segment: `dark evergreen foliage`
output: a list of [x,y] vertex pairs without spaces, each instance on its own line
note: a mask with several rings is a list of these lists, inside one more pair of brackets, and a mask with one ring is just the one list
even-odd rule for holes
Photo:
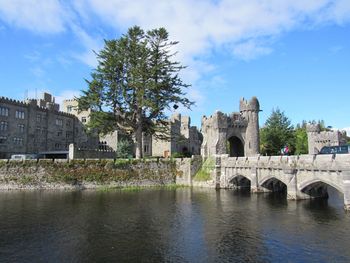
[[91,80],[86,80],[88,88],[78,100],[80,110],[91,108],[92,112],[89,126],[101,133],[107,133],[116,129],[128,134],[133,135],[136,141],[136,158],[142,157],[142,133],[151,134],[163,138],[168,138],[167,125],[164,121],[167,117],[165,114],[167,110],[171,110],[175,106],[182,105],[188,108],[193,104],[185,95],[184,91],[189,85],[185,84],[179,76],[179,72],[184,68],[179,62],[173,61],[174,54],[172,49],[177,43],[168,40],[168,32],[163,28],[155,29],[145,33],[140,27],[134,26],[124,35],[118,39],[110,40],[105,40],[105,47],[97,53],[98,65],[91,75]]
[[262,127],[260,132],[261,140],[261,153],[269,155],[279,155],[282,148],[288,145],[289,149],[289,154],[294,153],[295,148],[295,144],[294,129],[292,125],[290,120],[286,117],[284,112],[283,112],[278,109],[272,111],[272,113],[266,122],[263,128]]

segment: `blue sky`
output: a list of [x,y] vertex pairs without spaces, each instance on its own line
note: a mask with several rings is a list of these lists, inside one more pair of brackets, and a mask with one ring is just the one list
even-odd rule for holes
[[132,1],[116,0],[105,1],[93,0],[74,0],[70,1],[48,0],[0,0],[0,95],[23,100],[26,93],[33,97],[43,91],[51,92],[59,100],[79,95],[79,91],[86,88],[85,80],[96,65],[96,59],[92,50],[97,51],[103,47],[103,39],[119,38],[130,26],[138,25],[145,29],[150,29],[162,26],[169,30],[171,40],[179,40],[177,59],[189,67],[182,73],[182,78],[191,85],[188,91],[188,96],[197,103],[191,112],[182,111],[191,116],[193,124],[200,126],[201,115],[211,115],[216,109],[228,113],[238,110],[239,98],[259,97],[262,110],[260,120],[261,126],[274,108],[281,108],[294,124],[305,120],[322,119],[329,125],[338,128],[350,127],[349,107],[350,89],[350,0],[333,1],[329,0],[253,0],[247,1],[221,0],[194,0],[158,1],[136,0]]

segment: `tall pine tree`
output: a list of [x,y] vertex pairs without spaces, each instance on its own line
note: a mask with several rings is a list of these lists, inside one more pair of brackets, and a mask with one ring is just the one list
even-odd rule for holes
[[145,33],[141,28],[134,26],[128,30],[127,34],[118,39],[105,41],[105,46],[97,55],[98,65],[91,75],[91,80],[87,80],[88,88],[78,100],[80,110],[92,108],[89,126],[102,133],[107,133],[116,129],[134,136],[136,145],[136,158],[142,158],[142,134],[144,133],[162,138],[167,138],[167,130],[164,121],[166,117],[165,112],[175,105],[182,105],[188,108],[193,104],[185,95],[184,91],[189,85],[185,84],[179,76],[179,72],[184,68],[179,62],[173,60],[175,54],[172,50],[177,43],[168,40],[168,32],[163,28],[155,29]]
[[278,109],[273,110],[270,116],[265,123],[264,127],[260,129],[261,151],[262,154],[272,155],[276,155],[280,154],[281,149],[285,146],[289,146],[290,153],[293,153],[295,148],[295,143],[294,130],[290,120],[286,117],[284,112],[283,112]]

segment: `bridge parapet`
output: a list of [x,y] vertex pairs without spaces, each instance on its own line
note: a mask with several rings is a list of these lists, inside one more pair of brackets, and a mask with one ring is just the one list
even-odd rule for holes
[[[289,156],[265,156],[243,157],[228,157],[228,155],[220,155],[221,162],[220,166],[221,174],[220,182],[222,187],[231,187],[233,181],[237,176],[244,177],[250,180],[252,191],[265,191],[264,184],[270,184],[272,180],[277,180],[287,186],[287,197],[290,199],[301,199],[318,197],[309,193],[316,194],[318,190],[327,189],[322,186],[322,183],[334,187],[344,194],[344,203],[350,210],[350,154],[342,154],[340,155],[311,155]],[[308,191],[312,188],[315,188],[315,191]]]

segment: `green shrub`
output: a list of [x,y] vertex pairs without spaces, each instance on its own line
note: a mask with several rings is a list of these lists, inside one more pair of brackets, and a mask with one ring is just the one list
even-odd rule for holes
[[119,158],[132,158],[133,154],[133,144],[130,140],[126,139],[122,139],[124,140],[119,140],[117,144],[116,157]]
[[130,160],[128,159],[116,159],[115,164],[115,168],[120,169],[124,169],[130,166]]

